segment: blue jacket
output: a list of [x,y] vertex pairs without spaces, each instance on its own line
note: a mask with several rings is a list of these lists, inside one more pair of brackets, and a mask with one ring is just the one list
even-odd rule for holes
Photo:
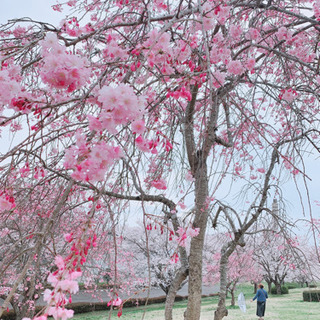
[[266,290],[259,288],[261,289],[258,289],[256,294],[254,298],[253,299],[253,300],[257,299],[257,301],[263,302],[263,301],[265,302],[268,297],[268,295],[266,291]]

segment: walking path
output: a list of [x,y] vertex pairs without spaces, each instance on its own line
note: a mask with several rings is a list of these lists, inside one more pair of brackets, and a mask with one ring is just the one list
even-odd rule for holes
[[[72,295],[72,303],[82,303],[80,302],[86,303],[107,302],[110,300],[109,289],[100,289],[95,291],[93,290],[82,290],[77,293]],[[133,299],[137,299],[146,298],[148,294],[147,290],[144,290],[131,295],[130,296],[126,295],[122,295],[120,299],[125,300],[129,298]],[[202,286],[202,295],[210,295],[218,292],[220,286],[216,285],[217,286]],[[149,298],[154,298],[161,297],[165,296],[165,292],[158,288],[152,288],[150,291]],[[188,285],[186,284],[183,288],[178,291],[178,295],[187,297],[188,293]],[[36,305],[45,305],[45,303],[42,296],[37,300]],[[0,299],[0,304],[1,306],[4,300]]]
[[[85,302],[107,302],[110,300],[109,289],[101,289],[94,291],[86,290],[82,290],[76,294],[72,295],[72,303]],[[120,297],[123,301],[129,298],[137,299],[146,298],[148,294],[147,290],[143,291],[137,291],[137,294],[133,294],[129,296],[127,295],[123,295]],[[208,295],[213,294],[218,292],[220,286],[212,286],[208,287],[203,285],[202,290],[202,295]],[[154,298],[158,297],[165,296],[165,293],[159,288],[151,288],[149,298]],[[183,288],[178,291],[178,295],[183,296],[188,296],[188,285],[186,284]],[[38,300],[38,304],[40,305],[43,303],[42,298]]]

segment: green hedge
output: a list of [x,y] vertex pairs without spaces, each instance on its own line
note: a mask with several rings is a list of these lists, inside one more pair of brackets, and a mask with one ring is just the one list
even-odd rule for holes
[[298,283],[286,283],[286,287],[290,290],[290,289],[301,288],[301,285]]
[[307,291],[303,291],[303,301],[312,302],[320,302],[320,290],[305,290]]
[[[288,294],[289,292],[289,290],[287,286],[281,286],[281,294]],[[277,294],[277,290],[275,286],[272,286],[271,290],[271,294],[272,294],[276,295]]]

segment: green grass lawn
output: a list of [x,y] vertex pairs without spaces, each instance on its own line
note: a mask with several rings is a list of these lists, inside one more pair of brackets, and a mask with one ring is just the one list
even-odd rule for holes
[[[302,291],[306,289],[295,288],[289,290],[289,294],[281,296],[270,295],[267,304],[265,320],[320,320],[320,304],[315,302],[303,302],[302,297]],[[152,320],[160,320],[164,319],[164,304],[154,304],[146,307],[142,306],[131,308],[124,308],[121,320],[133,320],[137,319]],[[248,285],[240,285],[236,293],[236,298],[241,291],[245,294],[247,309],[247,313],[242,313],[238,306],[232,307],[228,306],[229,315],[225,320],[252,320],[258,318],[255,314],[256,308],[256,302],[251,303],[250,300],[254,295],[252,286]],[[218,297],[202,298],[202,307],[201,320],[212,320],[214,311],[217,307]],[[98,320],[109,319],[110,311],[102,311],[75,315],[74,319],[81,320]],[[175,304],[174,311],[174,320],[183,320],[183,313],[186,308],[187,301],[180,301]],[[117,315],[117,311],[113,311],[111,319],[118,319]],[[227,298],[227,305],[230,305],[230,298]]]

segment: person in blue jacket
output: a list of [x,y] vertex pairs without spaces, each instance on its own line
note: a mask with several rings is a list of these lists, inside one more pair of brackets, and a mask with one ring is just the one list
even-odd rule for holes
[[259,284],[257,292],[253,299],[250,301],[255,301],[253,300],[257,299],[257,311],[256,313],[259,318],[259,320],[263,320],[263,319],[265,312],[266,304],[266,300],[268,297],[267,291],[263,289],[265,287],[261,284]]

